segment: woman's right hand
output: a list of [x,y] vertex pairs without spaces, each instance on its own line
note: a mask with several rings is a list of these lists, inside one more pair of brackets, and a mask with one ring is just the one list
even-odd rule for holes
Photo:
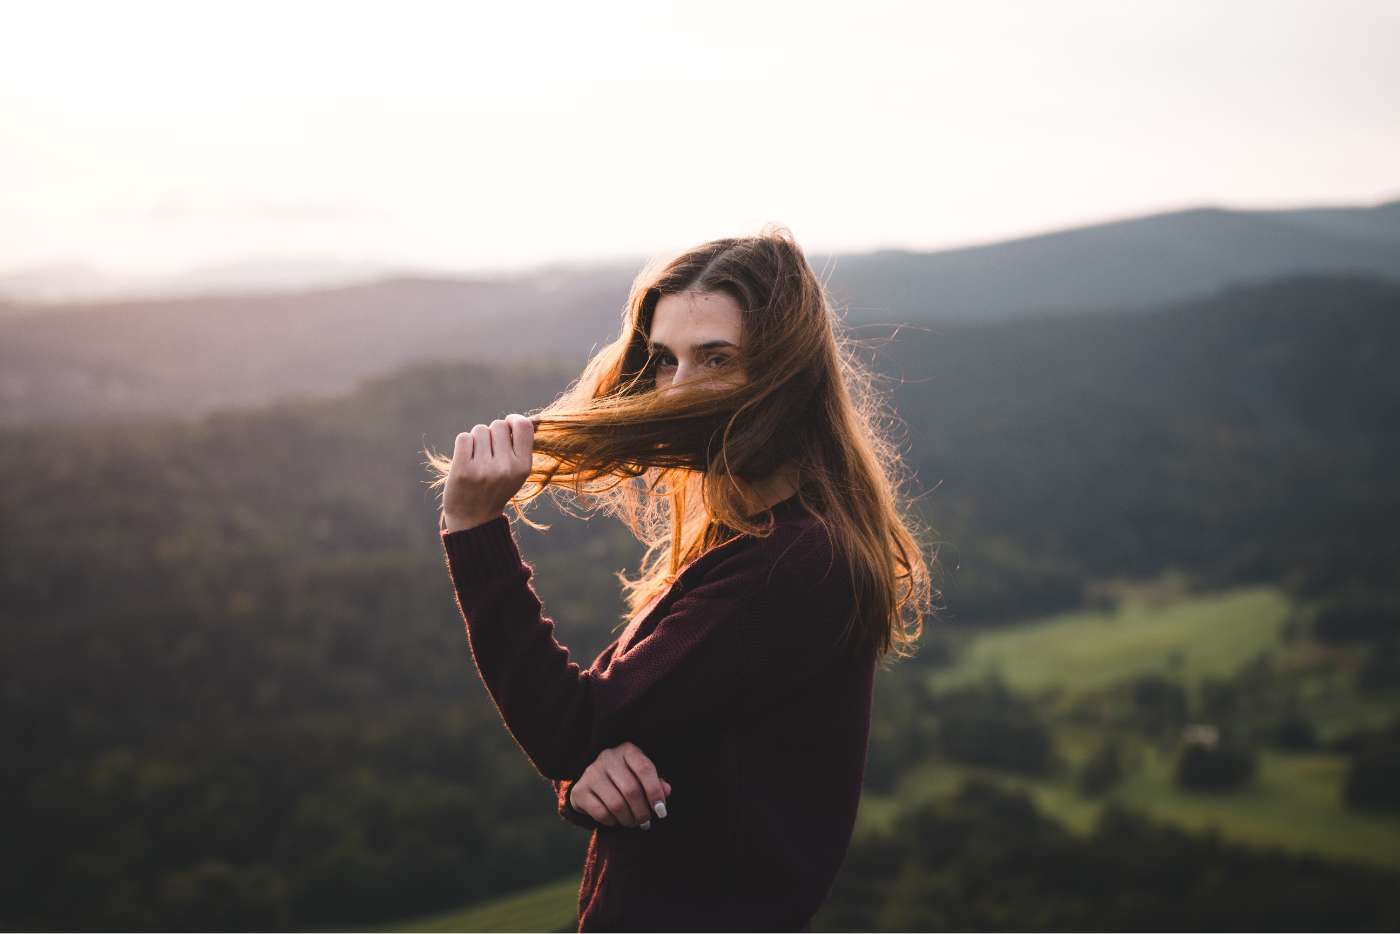
[[671,791],[671,785],[659,777],[651,760],[632,742],[624,742],[618,746],[603,750],[570,789],[568,805],[606,826],[640,827],[649,831],[654,806],[656,816],[664,818],[666,814],[665,801]]
[[442,520],[446,532],[462,530],[486,523],[503,514],[509,502],[525,483],[531,471],[533,446],[533,422],[523,415],[512,413],[487,425],[477,423],[471,432],[458,433],[453,456],[443,491]]

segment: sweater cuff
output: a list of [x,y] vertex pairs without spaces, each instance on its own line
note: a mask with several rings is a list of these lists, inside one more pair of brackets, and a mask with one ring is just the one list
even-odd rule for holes
[[589,815],[574,808],[568,799],[576,780],[555,781],[557,813],[564,820],[586,829],[595,830],[607,830],[607,826],[596,821]]
[[503,514],[489,521],[469,528],[452,531],[440,530],[440,537],[454,580],[461,582],[491,579],[518,569],[523,562],[507,517]]

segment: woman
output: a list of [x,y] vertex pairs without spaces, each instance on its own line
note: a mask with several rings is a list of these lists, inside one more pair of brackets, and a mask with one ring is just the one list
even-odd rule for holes
[[[905,658],[920,635],[931,586],[919,546],[897,506],[894,446],[875,429],[881,417],[868,391],[869,378],[838,340],[824,290],[787,230],[768,227],[759,236],[711,241],[642,271],[629,294],[621,336],[590,361],[581,377],[561,398],[532,417],[512,414],[458,435],[452,460],[428,453],[443,490],[440,536],[475,664],[509,731],[538,770],[554,783],[559,815],[592,831],[579,894],[578,930],[807,930],[844,858],[854,826],[865,762],[875,667],[890,652]],[[559,487],[593,498],[619,515],[648,547],[639,580],[623,578],[631,617],[626,629],[585,671],[572,661],[529,582],[534,570],[520,555],[504,509]]]

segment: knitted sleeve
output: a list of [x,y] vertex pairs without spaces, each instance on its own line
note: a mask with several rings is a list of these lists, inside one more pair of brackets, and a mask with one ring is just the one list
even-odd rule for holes
[[[602,750],[629,740],[646,749],[687,730],[719,728],[742,713],[746,687],[758,675],[750,652],[750,606],[761,591],[777,598],[767,580],[772,570],[770,558],[758,539],[741,539],[730,545],[688,587],[654,628],[624,652],[615,653],[606,667],[583,670],[554,637],[554,626],[530,582],[534,569],[521,558],[509,521],[503,514],[484,524],[440,534],[474,664],[506,727],[538,771],[553,781],[575,781]],[[780,575],[789,584],[797,583],[793,575]]]
[[[600,830],[605,831],[617,828],[599,822],[586,813],[576,809],[570,804],[569,796],[576,782],[575,780],[557,780],[550,780],[554,790],[556,811],[562,819],[588,830]],[[607,666],[619,643],[615,640],[598,655],[591,667],[592,671]]]

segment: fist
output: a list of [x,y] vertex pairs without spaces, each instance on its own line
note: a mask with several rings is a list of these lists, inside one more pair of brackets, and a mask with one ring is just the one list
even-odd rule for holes
[[488,425],[478,424],[469,432],[459,433],[443,494],[443,510],[447,532],[455,531],[486,523],[503,514],[507,503],[523,485],[530,473],[533,459],[533,423],[523,415],[511,414]]
[[671,791],[671,785],[659,777],[651,760],[633,743],[625,742],[618,746],[604,750],[584,772],[570,789],[568,803],[575,810],[588,815],[605,826],[641,827],[649,831],[653,810],[658,817],[666,817],[665,802]]

